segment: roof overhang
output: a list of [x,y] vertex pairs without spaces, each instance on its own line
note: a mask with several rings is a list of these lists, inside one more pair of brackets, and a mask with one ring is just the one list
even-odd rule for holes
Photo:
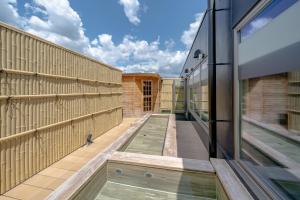
[[122,76],[125,77],[151,77],[159,79],[161,78],[159,74],[157,73],[123,73]]

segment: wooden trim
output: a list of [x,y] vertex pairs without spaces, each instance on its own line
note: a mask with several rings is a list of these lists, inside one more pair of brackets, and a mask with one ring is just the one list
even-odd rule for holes
[[170,114],[172,115],[169,115],[168,125],[166,135],[164,147],[163,152],[163,156],[166,156],[177,157],[177,141],[176,134],[177,136],[176,129],[176,119],[175,114]]
[[113,111],[114,110],[122,108],[121,106],[113,108],[105,110],[104,110],[97,112],[85,115],[75,118],[64,121],[59,122],[54,124],[46,125],[48,126],[41,127],[27,131],[19,133],[9,136],[0,138],[0,143],[2,142],[6,142],[6,141],[27,135],[35,133],[48,129],[63,125],[69,123],[71,123],[75,121],[84,119],[90,117],[92,117],[99,114]]
[[122,95],[122,93],[120,92],[112,92],[110,93],[79,93],[61,94],[52,94],[34,95],[16,95],[4,96],[0,96],[0,100],[5,100],[20,99],[24,99],[41,98],[52,98],[67,97],[90,96],[96,96],[113,95]]
[[127,77],[133,76],[134,77],[146,77],[144,76],[148,77],[152,77],[160,79],[161,78],[159,74],[153,73],[123,73],[122,76]]
[[[154,107],[153,104],[153,81],[148,79],[141,79],[142,91],[142,104],[143,112],[152,112]],[[150,89],[151,95],[144,95],[144,84],[145,82],[149,82],[151,83],[150,85]],[[151,102],[150,103],[151,105],[150,110],[145,111],[145,107],[144,102],[145,98],[150,98],[148,97],[152,98],[150,100]]]
[[44,73],[34,72],[18,70],[9,69],[5,68],[1,68],[3,69],[0,69],[0,73],[14,74],[18,74],[32,76],[38,76],[52,78],[62,79],[71,80],[87,82],[91,82],[96,83],[107,85],[123,85],[120,83],[113,82],[97,81],[99,80],[86,79],[78,77],[65,76],[59,75],[48,74]]
[[209,161],[202,160],[198,160],[182,158],[178,158],[165,156],[161,156],[141,154],[124,152],[115,152],[108,160],[108,162],[112,163],[116,163],[132,165],[150,167],[155,168],[172,170],[179,171],[189,171],[203,173],[215,173],[214,169]]
[[252,196],[251,196],[247,190],[240,181],[239,179],[232,170],[225,160],[221,159],[215,159],[211,158],[210,161],[216,172],[217,176],[221,183],[229,199],[234,200],[253,200]]

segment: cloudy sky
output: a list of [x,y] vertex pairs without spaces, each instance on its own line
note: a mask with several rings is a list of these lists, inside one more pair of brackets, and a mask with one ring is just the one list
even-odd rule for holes
[[178,76],[184,62],[201,20],[204,11],[206,7],[206,0],[33,0],[29,1],[21,0],[0,0],[0,21],[16,26],[26,31],[96,59],[117,67],[127,72],[156,72],[160,73],[164,76]]

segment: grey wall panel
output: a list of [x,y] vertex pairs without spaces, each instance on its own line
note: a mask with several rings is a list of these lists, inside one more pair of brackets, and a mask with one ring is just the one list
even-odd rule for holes
[[300,52],[300,21],[296,20],[292,23],[290,23],[292,20],[299,18],[300,1],[297,2],[285,11],[268,23],[267,25],[251,35],[238,45],[239,55],[239,67],[241,78],[247,78],[280,73],[294,70],[300,67],[299,50]]
[[[292,6],[275,18],[271,20],[268,24],[257,31],[251,34],[238,45],[239,55],[238,62],[239,60],[239,65],[243,64],[252,60],[271,53],[277,50],[279,50],[300,41],[300,21],[298,20],[292,21],[295,19],[299,19],[300,15],[299,13],[300,9],[300,0]],[[293,21],[293,23],[290,22]]]
[[[232,123],[224,122],[217,122],[217,138],[218,154],[218,158],[222,158],[224,156],[223,154],[225,153],[227,157],[232,158],[234,153],[234,137],[232,129]],[[223,149],[222,150],[221,152],[219,148]]]
[[232,84],[232,66],[230,65],[218,65],[216,68],[216,100],[217,120],[227,120],[231,121],[232,119],[232,95],[233,91]]
[[232,7],[233,11],[232,16],[232,27],[233,27],[247,14],[254,5],[260,1],[261,0],[232,0]]
[[299,70],[300,68],[300,61],[299,57],[300,47],[300,42],[299,42],[279,50],[272,53],[253,60],[239,66],[239,79],[245,79],[275,74],[279,73],[283,73],[288,71],[292,71]]
[[229,9],[231,6],[231,0],[215,0],[215,8],[216,10],[225,9]]
[[219,10],[221,11],[216,11],[216,59],[216,63],[232,63],[232,34],[230,26],[231,22],[230,21],[230,14],[231,10]]

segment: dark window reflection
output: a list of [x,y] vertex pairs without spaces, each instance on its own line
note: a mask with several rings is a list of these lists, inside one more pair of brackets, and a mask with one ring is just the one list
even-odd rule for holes
[[249,22],[240,30],[240,38],[241,42],[246,39],[251,35],[268,24],[270,21],[279,15],[284,11],[287,9],[296,2],[299,0],[273,0],[267,5],[265,9],[256,16]]

